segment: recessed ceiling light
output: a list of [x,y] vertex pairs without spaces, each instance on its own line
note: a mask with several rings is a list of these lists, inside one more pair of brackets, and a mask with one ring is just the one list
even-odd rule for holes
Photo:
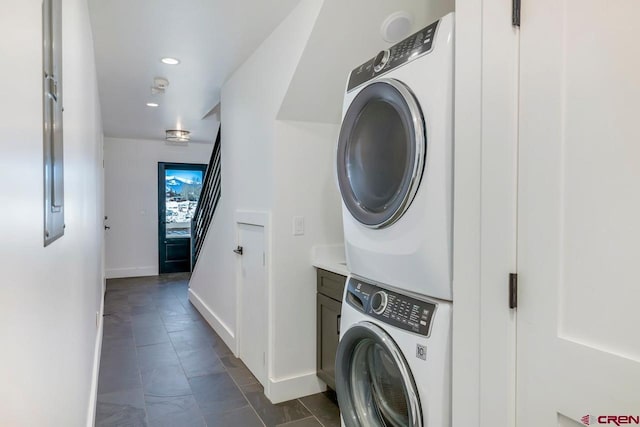
[[165,57],[161,59],[161,62],[168,65],[177,65],[181,62],[178,59],[169,57]]
[[159,104],[151,102],[150,102],[146,104],[149,107],[154,107],[154,108],[159,106]]

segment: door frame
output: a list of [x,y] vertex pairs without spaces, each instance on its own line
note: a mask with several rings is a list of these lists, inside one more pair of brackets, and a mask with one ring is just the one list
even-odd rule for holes
[[[274,322],[273,313],[271,254],[272,245],[271,232],[271,212],[264,211],[237,210],[235,213],[235,241],[237,246],[240,236],[239,224],[263,227],[264,231],[265,271],[265,300],[262,302],[266,310],[266,322],[265,377],[264,392],[267,397],[271,398],[271,389],[272,355],[274,354],[273,341],[273,328],[272,326]],[[234,355],[239,358],[242,338],[242,311],[244,307],[242,298],[243,292],[243,284],[241,268],[241,258],[239,255],[236,259],[236,328]],[[257,303],[252,300],[252,304]]]
[[[204,180],[208,164],[190,163],[158,162],[157,191],[157,216],[158,220],[157,225],[157,238],[158,270],[158,274],[162,274],[163,259],[166,258],[166,252],[164,257],[162,256],[163,252],[163,248],[166,232],[166,223],[164,219],[166,216],[166,190],[160,191],[165,188],[166,183],[165,179],[166,169],[181,170],[202,170]],[[191,243],[189,243],[189,272],[192,268],[191,255]]]
[[[508,306],[508,289],[509,273],[516,273],[518,112],[519,80],[519,30],[511,25],[512,1],[502,0],[466,1],[456,0],[455,68],[455,153],[453,321],[452,427],[515,427],[515,389],[516,313]],[[526,26],[526,15],[521,23]]]

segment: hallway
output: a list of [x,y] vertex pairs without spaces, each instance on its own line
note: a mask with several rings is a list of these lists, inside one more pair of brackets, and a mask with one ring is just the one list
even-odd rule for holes
[[96,426],[158,426],[179,427],[198,426],[221,427],[285,426],[292,427],[336,427],[340,425],[338,409],[328,394],[319,394],[274,405],[264,396],[262,387],[239,359],[235,358],[229,349],[187,300],[189,274],[174,274],[159,276],[108,280],[105,298],[103,343],[98,390]]

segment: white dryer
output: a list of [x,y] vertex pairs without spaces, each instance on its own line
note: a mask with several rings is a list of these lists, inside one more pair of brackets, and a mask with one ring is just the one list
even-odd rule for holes
[[343,119],[337,149],[337,177],[343,203],[343,219],[346,257],[349,271],[359,276],[421,294],[451,301],[452,259],[453,152],[453,48],[454,14],[451,13],[351,71],[344,99]]
[[451,302],[438,301],[417,295],[411,295],[350,276],[347,281],[341,315],[341,333],[336,360],[336,390],[340,407],[343,427],[450,427],[451,420]]

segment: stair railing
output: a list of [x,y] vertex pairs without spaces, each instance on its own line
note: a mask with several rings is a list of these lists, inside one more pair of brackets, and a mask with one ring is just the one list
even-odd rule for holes
[[218,204],[221,194],[221,131],[219,127],[217,137],[212,152],[208,167],[205,174],[204,182],[197,207],[193,217],[191,226],[192,246],[192,272],[196,264],[210,225]]

